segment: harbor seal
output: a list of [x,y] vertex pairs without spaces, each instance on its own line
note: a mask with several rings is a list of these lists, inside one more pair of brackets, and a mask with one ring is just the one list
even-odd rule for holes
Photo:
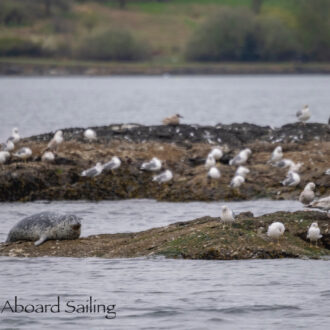
[[36,246],[41,244],[48,240],[58,240],[75,239],[79,238],[81,226],[80,218],[73,214],[67,215],[63,215],[52,212],[42,212],[25,218],[18,222],[9,232],[6,242],[25,241],[34,241]]

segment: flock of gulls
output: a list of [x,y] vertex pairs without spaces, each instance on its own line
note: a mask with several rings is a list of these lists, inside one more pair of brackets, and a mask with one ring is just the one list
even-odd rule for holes
[[[286,177],[282,182],[282,186],[297,186],[301,181],[299,171],[303,163],[296,163],[290,159],[283,158],[284,154],[281,146],[277,146],[273,151],[268,162],[269,166],[288,169]],[[23,147],[14,152],[15,146],[20,140],[19,132],[17,128],[13,128],[11,136],[1,145],[0,158],[0,165],[4,164],[11,156],[24,160],[26,160],[32,156],[32,150],[27,147]],[[237,168],[229,186],[233,188],[238,188],[245,183],[245,178],[251,171],[245,166],[252,153],[251,149],[247,148],[242,150],[233,158],[229,161],[229,165],[238,167]],[[321,209],[327,211],[330,218],[330,196],[324,197],[319,199],[315,199],[315,183],[309,182],[302,191],[299,197],[299,201],[308,207]],[[217,180],[221,178],[221,174],[220,169],[216,166],[217,162],[223,157],[223,151],[221,147],[213,147],[209,153],[204,164],[209,179]],[[81,172],[81,176],[88,177],[95,177],[99,175],[103,172],[111,171],[117,169],[121,166],[121,159],[115,155],[111,160],[103,164],[99,162],[94,166]],[[45,162],[53,162],[59,145],[64,141],[63,133],[60,129],[54,135],[46,147],[42,152],[41,160]],[[278,241],[285,231],[285,227],[283,223],[279,222],[274,222],[268,228],[267,234],[270,238]],[[162,161],[154,156],[150,161],[142,163],[140,170],[152,172],[158,172],[162,170]],[[235,216],[232,210],[225,205],[222,206],[220,218],[222,223],[230,225],[235,222]],[[317,242],[322,236],[317,223],[313,222],[309,228],[307,234],[307,238],[312,242]],[[173,178],[173,174],[171,170],[167,169],[165,171],[153,176],[152,180],[159,183],[170,182]],[[300,122],[305,123],[311,116],[309,108],[307,104],[304,108],[296,113],[296,117]],[[179,114],[163,119],[163,125],[179,125],[182,116]],[[84,131],[83,135],[85,140],[92,142],[97,140],[97,136],[94,130],[89,128]],[[330,168],[325,171],[325,175],[330,175]]]

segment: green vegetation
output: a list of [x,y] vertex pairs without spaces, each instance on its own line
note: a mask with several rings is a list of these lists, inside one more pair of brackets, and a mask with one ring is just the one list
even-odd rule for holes
[[0,0],[0,56],[44,56],[56,58],[111,61],[140,61],[151,60],[158,63],[183,63],[187,61],[261,61],[265,62],[284,61],[330,61],[330,1],[324,0],[146,0]]

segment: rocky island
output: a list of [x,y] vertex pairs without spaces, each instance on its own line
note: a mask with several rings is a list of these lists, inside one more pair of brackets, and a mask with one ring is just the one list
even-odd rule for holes
[[[328,124],[310,123],[306,124],[296,123],[277,128],[243,123],[239,124],[208,126],[188,125],[166,126],[146,126],[134,124],[112,125],[93,128],[97,134],[97,141],[89,143],[83,139],[84,128],[76,128],[64,129],[64,142],[59,146],[54,163],[46,163],[41,161],[42,152],[52,137],[54,132],[22,139],[16,147],[29,146],[33,151],[32,157],[26,162],[13,157],[2,166],[0,172],[0,201],[67,200],[114,200],[132,198],[151,198],[163,201],[180,201],[243,200],[261,198],[284,199],[296,199],[306,183],[312,180],[316,185],[316,195],[321,196],[330,193],[330,176],[324,173],[330,166],[330,129]],[[283,147],[284,157],[304,164],[300,172],[301,182],[297,187],[283,187],[281,181],[285,178],[287,171],[267,164],[273,149],[279,145]],[[245,183],[238,189],[231,188],[229,184],[236,168],[228,164],[230,159],[242,148],[250,148],[253,152],[247,164],[250,170]],[[140,171],[140,165],[155,156],[162,160],[164,169],[169,169],[175,174],[172,181],[162,184],[152,181],[153,173]],[[218,165],[222,177],[218,180],[208,180],[204,163],[207,156],[213,146],[221,146],[225,154]],[[123,163],[119,169],[105,173],[93,178],[82,177],[81,172],[99,162],[109,161],[112,156],[118,156]]]
[[[219,218],[205,217],[186,222],[179,222],[165,227],[157,228],[135,233],[123,233],[95,235],[74,240],[48,241],[37,247],[31,242],[4,243],[0,244],[0,255],[15,257],[37,257],[48,256],[81,258],[86,257],[119,258],[126,258],[148,256],[163,256],[171,258],[200,259],[217,259],[222,260],[245,259],[296,258],[330,258],[330,235],[329,230],[330,220],[325,213],[312,211],[301,211],[293,213],[279,212],[256,217],[251,212],[241,213],[231,228],[223,226]],[[268,226],[275,221],[281,221],[285,225],[286,230],[279,243],[271,241],[266,234]],[[307,230],[310,224],[317,220],[323,236],[317,246],[310,244],[306,237]]]

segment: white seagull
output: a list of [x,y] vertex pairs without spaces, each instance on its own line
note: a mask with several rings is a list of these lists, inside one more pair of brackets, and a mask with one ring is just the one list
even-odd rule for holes
[[15,146],[12,138],[10,138],[1,146],[3,146],[3,150],[5,151],[9,151],[9,152],[14,150]]
[[103,166],[99,161],[96,165],[96,166],[93,167],[83,171],[80,176],[93,177],[97,176],[101,174],[103,170]]
[[299,200],[301,203],[306,205],[310,203],[314,200],[315,196],[314,190],[315,188],[315,183],[311,182],[309,182],[305,187],[303,191],[301,193],[299,197]]
[[84,138],[90,142],[95,141],[97,139],[96,132],[92,129],[86,129],[84,132]]
[[210,155],[212,155],[213,156],[215,160],[220,160],[222,158],[223,154],[223,152],[221,148],[217,147],[216,147],[212,149],[210,153]]
[[49,151],[47,151],[42,155],[41,160],[44,162],[53,162],[55,160],[55,156],[53,152]]
[[249,148],[247,148],[245,149],[240,151],[234,158],[229,161],[229,165],[233,165],[236,166],[240,165],[244,165],[247,161],[252,152]]
[[142,170],[151,171],[158,171],[162,168],[162,164],[160,160],[156,157],[153,157],[150,162],[146,162],[142,164],[140,169]]
[[205,162],[205,165],[204,165],[206,169],[210,169],[212,167],[216,165],[216,161],[213,155],[210,154],[212,153],[209,153]]
[[220,218],[221,218],[221,222],[226,224],[230,224],[231,227],[231,225],[235,220],[234,214],[232,210],[225,205],[223,206],[222,206]]
[[330,210],[330,194],[329,196],[321,198],[315,201],[314,201],[310,204],[307,206],[313,208],[317,208],[328,211]]
[[159,183],[164,183],[169,181],[172,180],[173,176],[172,172],[169,170],[167,170],[158,175],[154,176],[152,181],[155,181]]
[[285,227],[283,223],[279,222],[274,222],[268,227],[267,236],[271,238],[272,239],[277,239],[279,244],[279,238],[283,235],[285,231]]
[[268,162],[268,163],[272,163],[280,161],[283,157],[282,147],[281,146],[277,146],[273,151],[270,159]]
[[289,171],[286,178],[282,183],[283,186],[290,186],[294,187],[298,185],[299,184],[301,179],[300,180],[300,175],[298,173],[291,171]]
[[4,164],[7,160],[8,159],[10,158],[10,153],[7,151],[0,151],[0,164]]
[[325,173],[326,175],[330,175],[330,168],[326,170]]
[[213,166],[209,169],[207,176],[212,179],[219,179],[221,177],[221,173],[219,169],[217,167]]
[[21,147],[23,148],[20,148],[17,152],[13,154],[14,156],[24,160],[26,160],[30,157],[32,156],[32,150],[30,148],[26,147]]
[[48,144],[47,149],[52,150],[50,151],[55,151],[58,147],[63,141],[64,140],[63,136],[63,132],[60,130],[56,132],[51,140]]
[[322,236],[320,233],[320,229],[317,222],[313,222],[309,228],[308,230],[307,237],[310,241],[310,242],[315,241],[316,247],[317,245],[317,240],[323,237]]
[[16,127],[12,129],[12,133],[9,139],[11,139],[14,143],[18,143],[20,141],[20,137],[18,127],[17,129]]
[[117,156],[113,156],[111,160],[103,165],[103,170],[106,171],[113,170],[119,168],[121,165],[121,161]]
[[234,188],[238,188],[245,182],[245,178],[243,176],[239,175],[235,175],[231,181],[230,186],[230,187]]
[[297,110],[296,117],[297,117],[299,121],[304,123],[310,119],[311,115],[309,108],[308,104],[307,106],[306,104],[303,109],[298,111]]
[[247,167],[241,166],[239,166],[236,171],[235,174],[235,176],[241,176],[245,178],[248,173],[250,173],[250,171]]

